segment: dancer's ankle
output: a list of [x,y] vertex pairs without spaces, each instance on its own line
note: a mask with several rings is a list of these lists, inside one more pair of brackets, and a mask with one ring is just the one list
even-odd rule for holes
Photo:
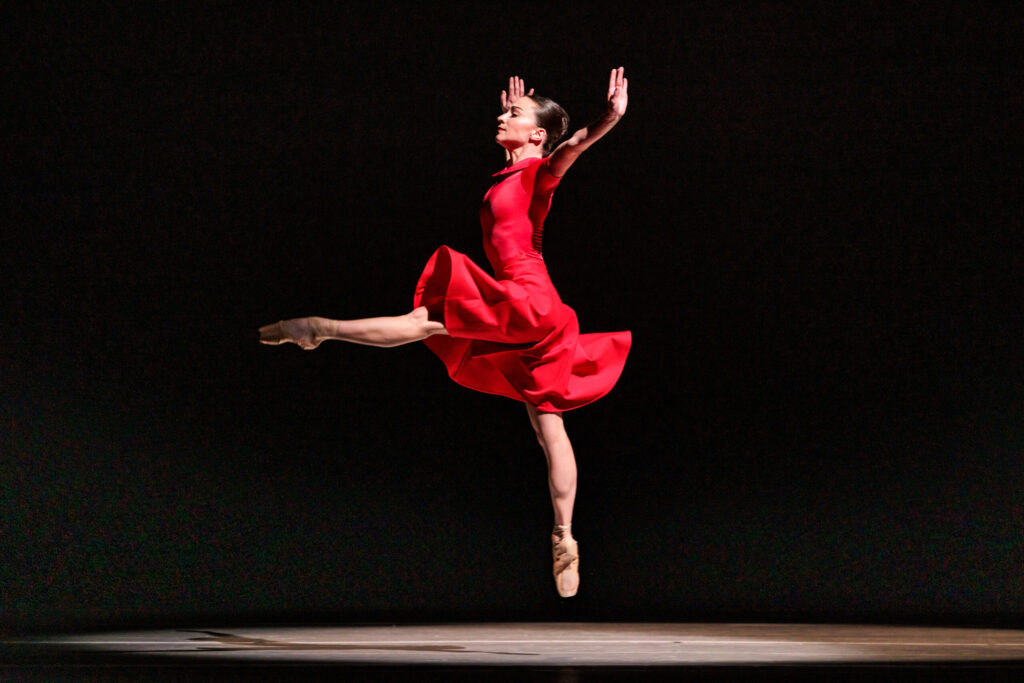
[[326,319],[319,317],[309,317],[307,319],[309,326],[310,332],[315,343],[319,343],[329,337],[328,336],[326,326]]

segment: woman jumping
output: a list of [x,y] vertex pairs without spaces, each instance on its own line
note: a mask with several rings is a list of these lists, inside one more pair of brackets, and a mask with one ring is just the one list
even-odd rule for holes
[[630,332],[580,334],[575,312],[562,302],[549,277],[542,255],[542,229],[556,186],[581,153],[613,128],[626,111],[628,82],[621,67],[610,72],[606,114],[556,146],[568,129],[568,115],[555,101],[525,91],[523,80],[513,76],[501,94],[502,113],[497,119],[496,142],[505,149],[506,164],[483,199],[480,214],[485,252],[494,272],[493,277],[462,254],[443,245],[431,256],[418,281],[411,311],[404,315],[353,320],[312,317],[285,320],[259,328],[261,343],[274,345],[290,342],[309,350],[330,339],[384,347],[422,341],[442,360],[454,381],[473,390],[505,396],[525,403],[533,429],[547,459],[550,494],[554,510],[553,571],[558,593],[565,598],[576,594],[579,582],[579,552],[570,528],[578,478],[575,459],[561,413],[591,403],[609,392],[621,374],[631,343]]

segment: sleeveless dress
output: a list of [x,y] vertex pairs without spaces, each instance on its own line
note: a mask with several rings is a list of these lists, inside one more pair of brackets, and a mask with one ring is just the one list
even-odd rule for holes
[[493,174],[500,179],[486,192],[480,211],[484,248],[495,275],[491,276],[463,254],[443,245],[431,256],[420,277],[414,294],[414,307],[426,306],[431,320],[443,322],[449,334],[428,336],[423,342],[442,360],[452,380],[471,389],[530,403],[542,412],[561,412],[583,406],[607,394],[620,377],[631,343],[630,331],[580,334],[575,312],[561,300],[550,279],[542,257],[542,227],[560,178],[551,174],[549,158],[529,158]]

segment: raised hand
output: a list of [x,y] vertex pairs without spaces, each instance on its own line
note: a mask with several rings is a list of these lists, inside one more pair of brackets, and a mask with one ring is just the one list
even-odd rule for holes
[[628,80],[624,76],[624,66],[611,70],[608,92],[608,114],[617,117],[623,116],[626,110],[628,101]]
[[528,92],[524,92],[525,88],[524,81],[517,76],[509,77],[509,83],[508,90],[502,90],[500,98],[501,102],[502,111],[505,112],[509,111],[513,103],[520,97],[533,95],[535,89],[531,88]]

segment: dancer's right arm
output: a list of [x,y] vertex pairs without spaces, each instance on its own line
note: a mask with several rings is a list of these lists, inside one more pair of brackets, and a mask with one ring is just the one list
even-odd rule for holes
[[[534,90],[532,87],[529,92],[525,92],[525,85],[523,80],[517,76],[511,76],[509,80],[508,90],[501,90],[500,100],[503,113],[509,111],[514,103],[519,97],[526,96],[533,96]],[[511,157],[509,150],[505,149],[505,157],[507,163]]]
[[529,92],[525,92],[525,85],[523,80],[517,76],[509,77],[509,82],[508,91],[502,90],[500,98],[502,110],[503,113],[508,111],[517,98],[524,96],[533,96],[534,90],[532,87]]

